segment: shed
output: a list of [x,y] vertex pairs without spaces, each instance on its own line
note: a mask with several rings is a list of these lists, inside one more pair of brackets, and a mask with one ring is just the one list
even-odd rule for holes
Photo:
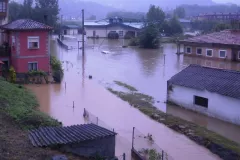
[[179,106],[202,113],[207,115],[213,117],[236,124],[240,124],[239,118],[240,116],[240,79],[240,71],[226,70],[222,69],[205,67],[197,65],[191,65],[186,68],[177,74],[172,77],[168,82],[168,95],[167,97],[168,101],[178,105]]
[[79,34],[80,30],[80,27],[77,25],[65,25],[63,26],[62,27],[64,36],[65,35],[75,35]]
[[34,130],[29,131],[29,138],[34,147],[52,147],[59,146],[61,151],[68,152],[81,156],[86,157],[94,157],[97,155],[102,157],[113,158],[115,155],[115,139],[116,133],[114,132],[94,124],[84,124],[80,125],[76,125],[65,127],[44,127]]

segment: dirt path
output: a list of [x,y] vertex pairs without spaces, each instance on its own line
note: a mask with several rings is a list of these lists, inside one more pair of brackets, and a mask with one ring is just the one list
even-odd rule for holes
[[[42,149],[44,148],[34,148],[31,144],[27,136],[27,131],[24,131],[19,128],[14,122],[11,118],[5,115],[0,111],[0,160],[46,160],[51,159],[52,156],[57,155],[63,155],[57,151],[52,150],[48,148]],[[68,159],[71,160],[79,160],[81,159],[72,155],[67,155]]]

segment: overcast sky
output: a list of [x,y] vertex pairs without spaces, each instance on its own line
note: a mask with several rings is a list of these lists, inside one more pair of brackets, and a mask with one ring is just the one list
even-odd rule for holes
[[213,0],[214,1],[218,3],[238,3],[239,5],[239,2],[237,1],[240,1],[240,0]]

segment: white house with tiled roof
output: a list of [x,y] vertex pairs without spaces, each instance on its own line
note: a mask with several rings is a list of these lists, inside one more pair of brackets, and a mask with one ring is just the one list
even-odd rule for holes
[[240,125],[240,72],[236,71],[219,69],[200,66],[198,65],[190,65],[182,71],[172,77],[168,82],[167,88],[168,92],[167,97],[168,102],[173,103],[181,107],[188,109],[213,117],[236,124]]

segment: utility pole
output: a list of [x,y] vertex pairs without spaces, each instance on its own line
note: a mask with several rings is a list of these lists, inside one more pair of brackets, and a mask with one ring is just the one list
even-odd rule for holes
[[61,15],[61,19],[60,32],[60,40],[62,40],[62,27],[63,19],[63,15]]
[[82,9],[82,54],[84,57],[84,52],[85,48],[84,43],[84,9]]

